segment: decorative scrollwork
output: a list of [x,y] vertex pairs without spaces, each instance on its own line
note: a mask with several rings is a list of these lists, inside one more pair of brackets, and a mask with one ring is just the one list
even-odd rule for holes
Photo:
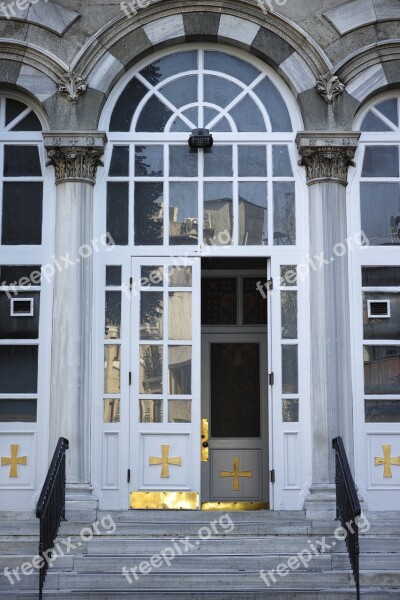
[[60,78],[59,85],[59,93],[67,97],[70,102],[74,103],[78,100],[79,96],[85,93],[88,87],[87,83],[86,83],[81,75],[77,75],[74,71],[68,71]]
[[332,104],[335,99],[345,90],[345,85],[339,81],[339,77],[332,74],[333,73],[328,72],[320,77],[316,82],[317,88],[318,93],[320,94],[327,104]]

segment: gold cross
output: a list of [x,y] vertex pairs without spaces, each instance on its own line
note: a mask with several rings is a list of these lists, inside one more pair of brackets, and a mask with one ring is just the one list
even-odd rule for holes
[[239,491],[240,489],[239,477],[243,477],[252,478],[253,474],[252,471],[244,471],[240,472],[239,469],[240,462],[240,458],[236,457],[233,460],[233,472],[225,471],[220,471],[220,478],[233,477],[233,481],[232,490]]
[[400,456],[395,457],[391,458],[391,445],[382,445],[383,451],[383,458],[379,457],[374,457],[374,462],[375,466],[384,464],[384,469],[383,478],[392,478],[392,474],[391,465],[400,465]]
[[10,465],[9,477],[13,477],[17,478],[19,476],[18,471],[18,465],[27,465],[27,456],[18,457],[19,449],[19,444],[10,444],[11,452],[11,457],[1,457],[1,466],[5,466]]
[[157,457],[149,457],[149,465],[151,466],[158,465],[162,465],[161,474],[161,478],[169,478],[169,465],[174,465],[181,466],[182,462],[181,457],[169,457],[170,445],[161,445],[161,452],[162,456],[161,458]]

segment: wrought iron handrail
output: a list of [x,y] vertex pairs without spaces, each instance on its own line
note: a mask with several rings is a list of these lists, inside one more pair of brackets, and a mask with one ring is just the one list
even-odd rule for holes
[[342,438],[340,436],[332,439],[332,446],[335,451],[336,473],[335,477],[336,483],[336,514],[346,532],[346,536],[345,540],[356,585],[357,596],[357,600],[360,599],[359,547],[358,524],[358,518],[361,514],[361,509],[354,480],[351,471]]
[[39,554],[41,558],[39,572],[39,599],[42,600],[43,587],[48,567],[48,562],[47,558],[54,547],[54,542],[57,535],[60,522],[65,519],[65,495],[66,473],[66,451],[69,447],[69,443],[67,439],[61,437],[58,441],[41,493],[36,509],[36,516],[40,521],[40,531]]

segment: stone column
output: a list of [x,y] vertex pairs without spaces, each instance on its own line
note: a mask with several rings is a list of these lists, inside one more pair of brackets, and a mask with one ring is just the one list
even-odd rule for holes
[[[338,435],[342,436],[351,466],[353,462],[353,408],[350,343],[350,315],[348,266],[346,192],[348,168],[352,165],[360,133],[326,133],[304,132],[297,135],[297,142],[301,160],[299,164],[306,167],[309,196],[310,257],[321,257],[314,260],[315,268],[310,268],[310,298],[311,320],[310,338],[311,356],[311,416],[312,438],[312,484],[305,506],[308,518],[335,518],[335,469],[332,439]],[[321,264],[322,258],[329,262]]]
[[48,270],[54,272],[52,352],[50,414],[50,456],[54,451],[59,436],[66,437],[71,445],[67,455],[67,509],[88,509],[92,512],[96,504],[91,494],[90,477],[90,413],[91,387],[91,360],[93,301],[93,216],[93,190],[97,168],[101,163],[100,158],[105,150],[106,134],[97,132],[54,132],[43,134],[50,164],[55,167],[56,199],[55,244],[53,269]]

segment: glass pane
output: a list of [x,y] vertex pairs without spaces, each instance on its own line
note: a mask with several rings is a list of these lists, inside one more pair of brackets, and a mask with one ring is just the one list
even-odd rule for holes
[[121,266],[107,266],[106,269],[106,286],[120,286],[121,284]]
[[177,292],[169,292],[169,339],[174,340],[190,340],[192,337],[192,292]]
[[22,146],[12,145],[14,146],[4,145],[4,177],[41,176],[41,168],[38,147],[34,146]]
[[24,104],[14,99],[6,99],[6,117],[5,122],[6,126],[8,125],[28,107]]
[[248,96],[245,96],[229,113],[233,119],[239,132],[259,132],[266,131],[266,127],[264,118],[254,100]]
[[163,366],[163,347],[160,345],[140,345],[140,378],[139,387],[140,393],[151,394],[161,394],[163,390],[162,376]]
[[267,325],[267,304],[260,292],[259,289],[265,285],[267,281],[267,278],[253,277],[251,278],[243,278],[243,324],[248,325]]
[[126,182],[109,182],[107,185],[107,216],[106,221],[107,231],[111,236],[116,245],[128,245],[129,199],[129,184]]
[[179,117],[175,117],[170,126],[170,131],[173,132],[190,132],[191,130],[189,126],[180,118]]
[[120,345],[104,345],[104,393],[109,394],[116,394],[120,393]]
[[212,128],[211,131],[214,132],[231,132],[232,130],[231,126],[227,119],[225,117],[221,117]]
[[197,75],[192,75],[190,76],[185,76],[171,82],[159,88],[160,93],[170,102],[176,107],[180,108],[185,105],[197,102],[198,97],[197,88]]
[[[385,293],[363,293],[363,313],[364,339],[400,339],[400,293]],[[377,301],[390,301],[390,318],[380,318],[375,316],[372,318],[368,318],[368,300]]]
[[40,265],[31,266],[19,265],[7,266],[0,266],[0,285],[16,285],[20,286],[33,285],[40,285],[41,281],[41,269]]
[[396,183],[361,183],[361,223],[363,232],[365,233],[371,245],[392,245],[400,243],[400,184]]
[[182,266],[176,267],[169,267],[169,287],[192,287],[192,267]]
[[37,399],[0,399],[0,422],[36,422],[37,418]]
[[371,112],[369,112],[364,119],[361,125],[360,130],[366,132],[383,132],[392,131],[392,129],[385,124],[381,119]]
[[143,287],[149,286],[162,287],[163,285],[163,280],[164,276],[163,274],[164,270],[163,266],[155,266],[147,266],[141,267],[141,278],[140,285]]
[[0,346],[0,393],[37,393],[38,348],[38,346],[21,346],[15,345],[13,346]]
[[135,245],[163,245],[163,183],[157,183],[143,182],[135,184],[135,205],[134,209],[135,217]]
[[297,286],[297,265],[284,265],[286,266],[281,266],[280,273],[281,278],[280,285],[283,286]]
[[230,437],[235,438],[260,436],[260,368],[259,343],[213,343],[211,347],[211,437]]
[[163,132],[166,124],[173,114],[170,109],[165,106],[156,96],[152,96],[147,102],[142,110],[136,126],[136,132]]
[[298,394],[298,349],[297,345],[282,345],[282,393],[287,394]]
[[242,92],[242,88],[220,76],[210,75],[204,75],[204,101],[215,105],[224,108],[237,96]]
[[299,422],[299,399],[282,399],[282,418],[283,422]]
[[197,51],[187,51],[185,52],[179,52],[169,55],[154,62],[143,69],[140,72],[150,83],[154,85],[173,75],[177,74],[183,71],[193,70],[197,69]]
[[232,177],[233,173],[232,160],[232,146],[226,146],[214,145],[210,150],[204,153],[204,177]]
[[292,168],[289,153],[287,146],[273,146],[273,177],[289,177],[293,176]]
[[365,423],[400,423],[400,400],[365,400]]
[[42,234],[42,206],[43,184],[38,182],[5,182],[3,186],[3,209],[2,232],[2,243],[5,245],[14,245],[28,244],[37,245],[41,244]]
[[170,201],[169,215],[170,217],[169,228],[169,241],[170,245],[189,245],[198,243],[198,184],[195,182],[170,182]]
[[234,278],[203,278],[201,288],[201,317],[202,325],[237,325],[237,280]]
[[106,398],[108,399],[104,399],[103,416],[103,422],[108,423],[115,423],[120,422],[120,399],[110,398]]
[[362,267],[362,285],[366,287],[391,286],[400,286],[400,267],[390,266],[392,267]]
[[[0,293],[0,339],[37,339],[39,334],[40,295],[40,292],[24,293],[18,292],[18,294],[12,294]],[[14,297],[19,300],[28,299],[33,299],[33,316],[11,316],[11,304]]]
[[292,245],[296,243],[296,229],[295,206],[295,189],[294,182],[280,182],[274,184],[274,245]]
[[126,132],[130,131],[132,119],[137,107],[148,91],[148,88],[135,77],[127,84],[115,105],[110,122],[110,131],[115,131]]
[[111,159],[109,171],[109,176],[121,177],[125,176],[129,176],[129,146],[114,146]]
[[238,158],[239,164],[238,169],[239,177],[263,177],[267,176],[267,161],[266,146],[242,146],[241,144],[238,148]]
[[168,400],[168,422],[173,423],[191,423],[191,414],[192,404],[191,400]]
[[191,346],[169,346],[169,394],[174,395],[187,395],[191,394],[191,383],[192,361],[192,350]]
[[135,146],[135,175],[138,177],[149,177],[151,176],[158,177],[163,175],[163,146],[149,145],[147,146]]
[[260,74],[260,71],[248,63],[234,56],[225,53],[212,51],[206,51],[204,54],[204,68],[207,70],[211,70],[224,73],[236,78],[248,85]]
[[264,245],[268,244],[268,191],[266,182],[243,182],[239,184],[239,241],[240,245]]
[[281,291],[281,331],[282,339],[297,339],[298,335],[297,330],[297,291]]
[[35,113],[32,111],[13,127],[11,131],[41,131],[42,129],[41,123]]
[[284,101],[279,91],[267,76],[254,88],[254,90],[266,108],[272,125],[272,131],[283,132],[287,132],[292,131],[292,125],[288,110]]
[[142,291],[140,301],[140,311],[141,315],[140,326],[140,339],[148,339],[159,340],[163,338],[163,293],[161,292],[151,293]]
[[197,177],[198,171],[198,154],[195,152],[191,152],[188,146],[179,145],[181,146],[169,146],[170,166],[170,177]]
[[385,100],[377,104],[376,104],[375,108],[393,123],[393,124],[398,125],[399,123],[398,107],[398,103],[397,98],[390,98],[392,99]]
[[396,394],[400,393],[400,346],[364,346],[364,372],[365,394]]
[[121,337],[121,292],[106,292],[105,311],[105,339],[117,339]]
[[218,183],[204,183],[204,228],[203,232],[204,238],[204,243],[208,245],[229,245],[232,241],[233,216],[232,209],[232,183]]
[[370,146],[365,148],[364,162],[363,163],[362,177],[399,177],[399,150],[397,146]]
[[163,411],[162,409],[163,403],[162,399],[139,399],[140,413],[140,423],[163,423]]

